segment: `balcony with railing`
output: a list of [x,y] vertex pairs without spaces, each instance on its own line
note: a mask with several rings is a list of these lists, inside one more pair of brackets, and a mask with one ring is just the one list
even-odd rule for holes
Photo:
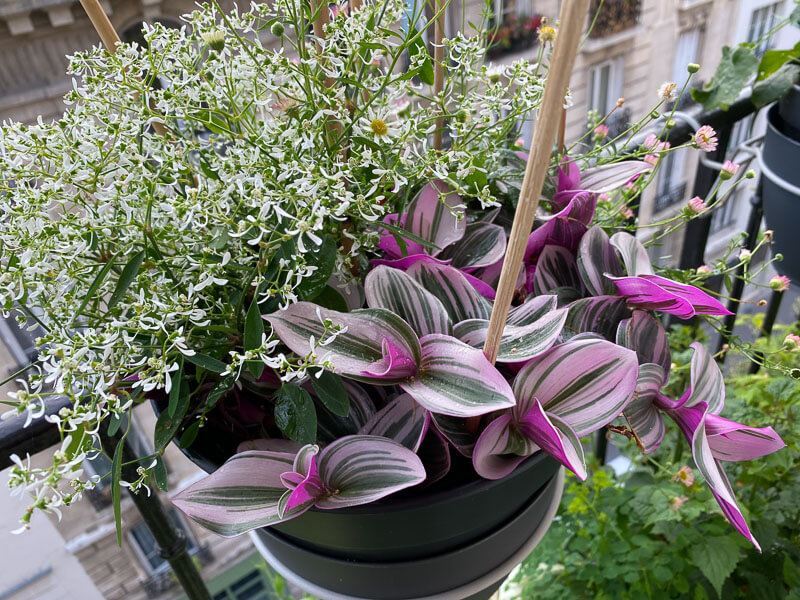
[[594,22],[589,38],[594,39],[600,39],[609,37],[631,29],[637,25],[641,11],[641,0],[592,0],[590,12],[590,22]]

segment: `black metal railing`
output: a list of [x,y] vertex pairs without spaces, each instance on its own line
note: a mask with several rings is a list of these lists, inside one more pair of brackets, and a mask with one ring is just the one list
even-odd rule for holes
[[592,0],[590,11],[590,21],[594,19],[594,26],[590,33],[590,38],[597,39],[604,38],[631,29],[637,25],[641,11],[641,0]]

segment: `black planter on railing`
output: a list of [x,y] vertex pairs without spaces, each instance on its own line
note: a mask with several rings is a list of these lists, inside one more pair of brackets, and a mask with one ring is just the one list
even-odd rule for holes
[[[492,481],[479,478],[472,470],[470,460],[455,456],[451,474],[429,488],[411,489],[368,505],[334,510],[312,509],[293,520],[256,531],[254,541],[265,559],[288,580],[323,600],[406,600],[430,598],[460,600],[486,600],[494,593],[511,570],[529,554],[549,527],[561,498],[563,478],[559,464],[542,451],[529,458],[506,478]],[[190,448],[180,448],[186,456],[205,471],[214,471],[221,463],[220,447],[236,446],[211,429],[202,428]],[[152,404],[157,414],[166,402],[153,399]]]
[[777,270],[795,281],[800,281],[800,237],[797,231],[797,226],[800,221],[800,196],[796,192],[800,185],[800,111],[800,86],[795,85],[791,91],[778,103],[770,108],[767,114],[767,129],[762,152],[762,176],[764,214],[768,227],[774,231],[774,242],[775,252],[783,254],[783,261],[774,263]]

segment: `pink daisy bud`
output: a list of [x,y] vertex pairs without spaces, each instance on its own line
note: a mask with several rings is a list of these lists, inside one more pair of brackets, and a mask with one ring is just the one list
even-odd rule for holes
[[739,165],[727,159],[724,163],[719,175],[720,179],[725,180],[729,179],[735,175],[739,169]]
[[525,142],[526,141],[522,138],[518,138],[514,143],[514,147],[517,148],[524,148]]
[[655,148],[659,142],[658,137],[654,134],[649,134],[642,145],[642,147],[649,150]]
[[698,196],[696,196],[689,200],[687,206],[690,212],[695,214],[699,214],[705,212],[708,208],[707,204]]
[[699,148],[707,152],[711,152],[716,150],[718,142],[715,130],[711,127],[707,125],[703,125],[695,132],[694,139],[695,145]]
[[712,269],[707,265],[702,265],[696,269],[697,274],[702,275],[709,275],[712,273]]
[[739,257],[738,257],[741,262],[748,262],[750,261],[752,257],[752,253],[750,250],[746,249],[742,249],[739,254]]
[[784,340],[784,344],[783,345],[786,350],[792,351],[800,349],[800,336],[793,334],[788,334]]
[[628,207],[624,205],[623,205],[621,209],[621,214],[627,219],[633,219],[635,216],[634,212]]
[[694,482],[695,477],[692,469],[688,466],[683,466],[673,478],[673,481],[679,482],[683,484],[687,487],[691,487]]
[[688,501],[688,497],[684,496],[674,497],[670,500],[669,505],[670,509],[675,511],[679,510],[684,503]]
[[651,165],[656,166],[659,160],[659,156],[652,154],[647,154],[644,158],[644,162],[645,162]]
[[609,128],[605,125],[601,124],[594,128],[594,133],[595,137],[601,139],[607,136],[609,132]]
[[790,285],[790,280],[787,276],[781,275],[776,275],[769,280],[769,285],[772,290],[780,292],[784,292],[788,290]]
[[662,152],[670,149],[671,145],[669,142],[659,142],[656,146],[656,151]]

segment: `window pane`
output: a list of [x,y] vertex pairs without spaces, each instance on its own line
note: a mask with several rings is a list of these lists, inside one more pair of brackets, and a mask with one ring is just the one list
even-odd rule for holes
[[598,109],[602,116],[603,115],[607,114],[609,109],[608,102],[610,71],[610,65],[604,65],[600,71],[600,79],[599,90]]

